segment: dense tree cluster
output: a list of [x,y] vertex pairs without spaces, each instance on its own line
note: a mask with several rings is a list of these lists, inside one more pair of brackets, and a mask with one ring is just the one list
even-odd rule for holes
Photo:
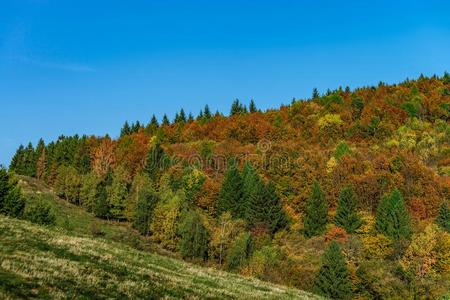
[[[87,136],[61,136],[54,142],[20,146],[10,164],[10,173],[0,169],[0,211],[7,214],[22,214],[24,203],[13,174],[35,177],[48,183],[62,199],[84,208],[100,218],[131,222],[136,230],[171,251],[179,251],[183,257],[201,262],[205,260],[220,267],[275,282],[315,291],[325,296],[345,299],[352,295],[362,298],[424,297],[437,298],[449,289],[449,223],[450,161],[448,157],[450,129],[450,75],[440,77],[422,77],[397,84],[354,89],[340,88],[321,93],[315,88],[311,99],[295,99],[291,104],[261,112],[252,99],[248,106],[236,99],[232,104],[229,118],[211,111],[207,104],[197,117],[180,110],[172,121],[165,114],[160,122],[153,114],[147,124],[125,122],[118,138]],[[34,215],[47,210],[43,204]],[[323,253],[322,262],[317,253]]]

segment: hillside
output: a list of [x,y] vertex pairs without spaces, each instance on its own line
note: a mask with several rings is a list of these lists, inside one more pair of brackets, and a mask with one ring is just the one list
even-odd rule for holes
[[74,297],[90,299],[119,298],[142,298],[149,299],[165,297],[169,299],[175,298],[268,299],[320,299],[307,293],[211,269],[203,268],[159,255],[139,251],[123,245],[105,240],[71,236],[59,230],[40,227],[27,222],[0,216],[0,293],[0,298],[14,299],[21,298],[70,298]]
[[352,89],[348,87],[320,92],[314,88],[311,98],[297,99],[276,109],[261,110],[253,100],[248,106],[236,99],[232,104],[229,115],[212,113],[208,105],[195,117],[181,109],[171,121],[166,115],[160,120],[149,112],[149,122],[125,122],[118,136],[61,136],[55,141],[40,140],[37,145],[19,146],[8,171],[0,169],[8,193],[3,210],[17,216],[32,219],[26,208],[20,207],[20,192],[10,185],[14,178],[19,178],[28,201],[53,201],[56,195],[57,225],[82,238],[87,234],[132,247],[183,259],[222,270],[335,298],[381,299],[400,298],[438,298],[448,294],[450,284],[450,73],[442,76],[425,76],[395,84],[380,84]]

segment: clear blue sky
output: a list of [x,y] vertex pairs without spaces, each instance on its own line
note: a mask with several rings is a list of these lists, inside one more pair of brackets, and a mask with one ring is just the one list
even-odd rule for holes
[[441,74],[450,68],[450,1],[282,1],[233,1],[171,1],[131,1],[0,0],[0,163],[6,166],[19,143],[35,142],[42,136],[47,142],[62,134],[109,134],[116,137],[124,120],[148,121],[153,112],[160,118],[166,111],[171,118],[181,107],[196,114],[207,102],[212,109],[228,113],[231,100],[238,98],[246,102],[252,97],[261,108],[275,107],[292,99],[310,96],[313,86],[322,91],[342,85],[352,87],[376,84],[381,80],[390,83],[424,74]]

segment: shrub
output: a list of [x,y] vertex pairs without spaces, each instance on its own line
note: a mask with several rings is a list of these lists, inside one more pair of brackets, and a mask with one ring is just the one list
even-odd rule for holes
[[25,209],[25,218],[30,221],[37,224],[44,225],[51,225],[55,224],[56,216],[53,208],[51,204],[47,201],[41,198],[40,198],[35,201],[28,203]]

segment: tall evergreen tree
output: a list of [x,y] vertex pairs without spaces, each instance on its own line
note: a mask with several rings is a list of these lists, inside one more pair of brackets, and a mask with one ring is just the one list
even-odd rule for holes
[[273,233],[285,227],[288,223],[288,219],[274,185],[271,181],[264,187],[264,196],[265,202],[264,209],[265,207],[264,215],[265,221],[268,226],[269,230]]
[[211,112],[209,106],[206,104],[204,108],[203,113],[204,119],[208,120],[211,119],[212,115],[211,117]]
[[184,123],[186,122],[186,115],[184,110],[183,107],[180,111],[179,118],[179,122]]
[[255,103],[253,99],[251,99],[249,106],[249,111],[250,113],[254,113],[257,112],[257,108]]
[[345,258],[342,253],[339,245],[334,241],[332,241],[329,247],[322,257],[322,262],[321,267],[314,281],[314,292],[327,298],[332,299],[351,299],[352,295],[352,285]]
[[131,132],[131,128],[128,122],[129,121],[126,121],[121,129],[121,131],[120,136],[122,137],[130,134]]
[[438,216],[435,221],[435,223],[441,227],[444,230],[448,232],[450,232],[450,213],[449,202],[448,200],[444,200],[440,208]]
[[6,169],[0,166],[0,213],[2,213],[14,217],[18,217],[22,215],[25,205],[25,200],[22,195],[20,188],[16,182],[12,180]]
[[315,181],[312,188],[311,194],[307,202],[304,217],[304,232],[307,237],[323,234],[326,228],[328,213],[328,205],[319,183]]
[[164,114],[162,121],[162,126],[169,126],[170,124],[170,122],[166,114]]
[[180,235],[179,248],[181,253],[184,257],[197,258],[201,258],[206,259],[208,251],[209,233],[203,224],[201,219],[198,213],[194,211],[188,211],[183,214],[180,224],[179,223],[178,232]]
[[312,95],[312,99],[316,99],[320,98],[320,96],[319,92],[317,88],[313,88]]
[[343,228],[349,233],[351,233],[358,229],[362,224],[362,222],[358,215],[356,211],[356,194],[351,186],[345,186],[341,191],[339,198],[338,205],[334,222],[338,226]]
[[155,115],[153,113],[150,123],[150,125],[156,128],[160,127],[159,126],[159,123]]
[[240,215],[238,215],[239,218],[243,218],[249,222],[249,224],[254,225],[259,222],[263,219],[263,213],[261,205],[264,205],[264,185],[260,177],[256,171],[250,163],[246,162],[243,169],[242,174],[242,180],[243,184],[242,188],[243,196],[240,206]]
[[156,205],[159,200],[157,194],[145,187],[142,191],[139,191],[137,197],[138,197],[135,209],[135,216],[134,220],[133,225],[142,235],[148,235],[149,233],[150,225],[152,221],[153,211]]
[[383,197],[377,209],[375,228],[379,232],[394,240],[398,240],[404,238],[409,238],[412,232],[411,230],[410,217],[405,205],[402,195],[398,189],[394,189],[391,194]]
[[239,217],[243,214],[241,209],[242,205],[243,193],[242,194],[243,185],[241,175],[237,167],[234,163],[227,168],[227,170],[225,173],[221,188],[219,192],[218,198],[216,204],[216,213],[218,216],[227,211],[231,213],[233,217]]
[[108,172],[105,178],[97,185],[95,198],[93,206],[93,212],[95,216],[101,218],[108,219],[111,217],[109,204],[108,201],[108,188],[112,183],[112,173]]
[[188,116],[187,122],[193,122],[194,120],[194,118],[191,112],[190,112]]

